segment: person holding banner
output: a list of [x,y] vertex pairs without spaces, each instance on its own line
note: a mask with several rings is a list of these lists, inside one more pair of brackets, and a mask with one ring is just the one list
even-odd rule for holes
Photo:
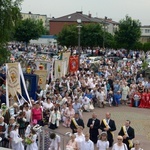
[[125,125],[121,127],[120,131],[119,131],[118,135],[121,135],[123,138],[123,144],[124,142],[127,146],[128,150],[130,150],[133,146],[133,140],[135,136],[134,129],[130,126],[131,122],[128,120],[126,120]]

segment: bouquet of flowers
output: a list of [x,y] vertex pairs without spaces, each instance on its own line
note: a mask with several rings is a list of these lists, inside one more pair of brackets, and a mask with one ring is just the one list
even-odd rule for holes
[[25,143],[28,145],[32,144],[32,140],[31,137],[32,139],[31,134],[30,136],[25,138]]

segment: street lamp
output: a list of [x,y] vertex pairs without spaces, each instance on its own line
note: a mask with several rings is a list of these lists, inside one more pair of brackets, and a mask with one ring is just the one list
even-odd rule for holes
[[81,19],[77,19],[78,27],[77,25],[78,31],[78,53],[80,57],[81,52],[80,51],[80,41],[81,29],[82,26],[81,25],[82,22]]
[[103,35],[103,50],[105,47],[105,37],[106,27],[106,23],[107,17],[105,17],[103,21],[103,26],[104,30]]

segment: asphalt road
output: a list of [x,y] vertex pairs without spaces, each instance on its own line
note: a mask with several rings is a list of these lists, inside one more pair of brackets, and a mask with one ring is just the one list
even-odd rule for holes
[[[111,118],[115,121],[117,129],[114,133],[115,135],[115,141],[116,143],[117,135],[122,125],[124,125],[124,124],[126,120],[130,120],[131,122],[131,126],[134,128],[135,132],[135,139],[139,140],[141,143],[141,147],[145,150],[150,150],[150,109],[139,108],[126,106],[112,107],[107,106],[104,108],[100,108],[96,107],[94,110],[95,113],[96,111],[98,118],[99,119],[101,120],[106,117],[105,116],[106,112],[110,112],[111,114]],[[84,133],[88,132],[88,127],[86,126],[88,119],[92,116],[92,112],[83,112],[83,119],[85,124],[85,128],[83,131]],[[67,132],[71,132],[72,131],[68,128],[63,127],[60,123],[60,126],[56,131],[61,133],[64,134]],[[66,140],[62,135],[62,141],[63,139],[66,143],[67,142],[67,138]],[[102,130],[98,131],[101,132],[101,131]]]

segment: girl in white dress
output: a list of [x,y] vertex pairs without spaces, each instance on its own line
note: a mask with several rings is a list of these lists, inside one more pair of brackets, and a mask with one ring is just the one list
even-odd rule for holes
[[76,138],[75,139],[76,143],[77,142],[78,149],[81,150],[82,150],[82,144],[85,140],[85,135],[83,133],[83,127],[82,126],[78,126],[77,131],[77,133],[75,133]]
[[22,140],[24,139],[20,138],[20,137],[18,133],[19,124],[16,124],[14,128],[15,129],[11,131],[10,134],[12,149],[15,150],[24,150],[24,145],[23,147]]
[[36,142],[37,136],[36,132],[32,129],[31,130],[31,134],[27,137],[30,139],[32,143],[27,145],[27,146],[26,150],[38,150],[38,147]]
[[99,137],[98,141],[97,142],[97,149],[100,150],[108,150],[109,148],[109,141],[107,141],[107,132],[102,132]]

